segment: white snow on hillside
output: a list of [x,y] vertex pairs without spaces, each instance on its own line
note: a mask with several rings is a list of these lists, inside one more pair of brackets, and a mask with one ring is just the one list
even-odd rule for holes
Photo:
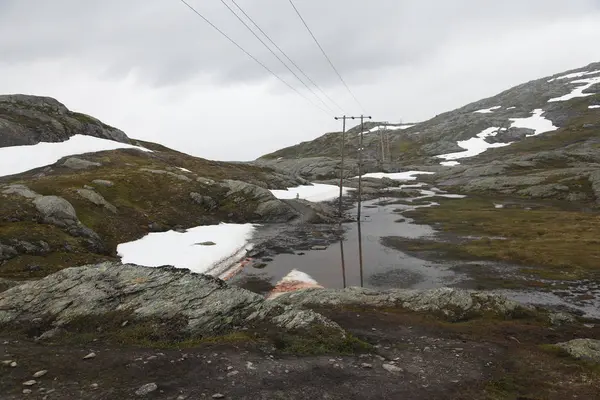
[[599,109],[600,107],[600,105],[591,105],[587,108],[592,109]]
[[192,173],[193,172],[185,168],[179,167],[177,167],[178,169],[184,172]]
[[532,116],[525,118],[513,118],[509,119],[512,121],[511,127],[520,128],[526,128],[535,130],[534,134],[528,135],[526,136],[536,136],[546,132],[554,131],[560,128],[553,125],[552,121],[549,120],[541,116],[544,110],[540,109],[536,109],[532,111]]
[[180,268],[187,268],[196,273],[206,273],[216,276],[243,257],[247,249],[252,248],[249,242],[255,229],[252,224],[222,224],[217,225],[199,226],[182,233],[174,231],[151,233],[138,240],[118,245],[117,251],[123,263],[132,263],[149,267],[156,267],[166,265],[171,265]]
[[461,164],[457,161],[446,161],[439,163],[444,166],[450,166],[450,167],[459,165]]
[[17,146],[6,147],[0,148],[0,176],[4,176],[22,173],[37,168],[53,164],[64,157],[109,150],[122,149],[137,149],[143,151],[152,152],[150,150],[140,147],[118,142],[85,135],[75,135],[66,141],[49,143],[47,142],[41,142],[35,145]]
[[502,108],[502,106],[495,106],[487,109],[483,109],[475,111],[473,112],[476,113],[481,113],[483,114],[488,113],[492,113],[496,110]]
[[496,136],[499,128],[497,127],[490,127],[481,132],[477,136],[467,140],[457,142],[457,145],[465,150],[465,151],[446,154],[436,156],[437,158],[441,158],[447,160],[455,160],[464,158],[473,157],[482,153],[491,148],[503,147],[512,143],[487,143],[484,138]]
[[418,171],[405,171],[407,172],[389,173],[380,172],[372,173],[368,173],[361,176],[364,178],[378,178],[376,179],[386,178],[403,181],[411,181],[417,179],[416,175],[423,174],[434,174],[434,172]]
[[582,84],[574,89],[572,92],[566,95],[548,100],[548,102],[566,101],[574,98],[591,96],[595,93],[582,93],[588,89],[592,86],[596,84],[600,83],[600,76],[596,77],[589,78],[572,81],[572,83]]
[[[277,199],[293,199],[298,198],[313,202],[321,202],[335,199],[339,197],[339,186],[326,184],[318,184],[317,183],[310,185],[305,185],[289,188],[286,190],[270,190]],[[342,187],[342,195],[346,196],[349,190],[354,190],[351,188]]]
[[589,75],[597,74],[600,73],[600,69],[595,71],[589,71],[579,72],[568,74],[555,78],[548,80],[548,82],[552,82],[557,80],[572,79]]
[[386,126],[382,125],[376,126],[368,130],[363,132],[363,134],[365,134],[377,132],[381,130],[402,130],[410,128],[416,125],[414,124],[409,124],[405,125],[388,125]]

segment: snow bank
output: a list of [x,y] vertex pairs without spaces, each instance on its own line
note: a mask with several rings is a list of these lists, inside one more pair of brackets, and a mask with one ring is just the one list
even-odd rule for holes
[[457,161],[446,161],[439,163],[444,166],[456,166],[461,164]]
[[464,158],[473,157],[482,153],[491,148],[503,147],[512,143],[487,143],[484,138],[496,136],[499,127],[491,127],[486,129],[473,138],[463,141],[457,142],[458,146],[466,150],[465,151],[446,154],[436,156],[437,158],[441,158],[447,160],[455,160]]
[[579,72],[568,74],[561,76],[548,80],[548,82],[552,82],[558,80],[568,79],[572,79],[589,75],[597,74],[600,73],[600,69],[595,71],[583,72]]
[[591,105],[587,108],[592,109],[599,109],[600,107],[600,105]]
[[543,133],[553,131],[559,129],[558,127],[554,126],[551,121],[541,116],[544,110],[540,109],[534,109],[531,117],[525,118],[511,118],[512,123],[510,127],[534,129],[535,133],[527,136],[536,136]]
[[184,172],[192,173],[193,172],[185,168],[179,167],[177,167],[178,169]]
[[[305,185],[289,188],[286,190],[270,190],[277,199],[293,199],[298,198],[314,202],[321,202],[335,199],[339,197],[339,186],[333,185],[315,183],[311,185]],[[350,188],[342,187],[342,195],[346,196],[349,190],[354,190]]]
[[140,147],[114,141],[83,135],[75,135],[68,140],[63,142],[56,142],[52,143],[42,142],[35,145],[17,146],[6,147],[0,148],[0,176],[4,176],[22,173],[37,168],[53,164],[64,157],[94,152],[119,149],[126,149],[130,148],[150,152],[151,150]]
[[502,108],[502,106],[495,106],[487,109],[483,109],[475,111],[473,112],[476,113],[481,113],[483,114],[488,113],[492,113],[496,110]]
[[303,289],[314,288],[323,288],[314,279],[307,274],[303,272],[294,269],[285,276],[285,277],[278,282],[266,298],[272,299],[284,293],[289,292],[295,291]]
[[409,124],[405,125],[386,125],[388,126],[380,125],[372,128],[362,133],[365,134],[376,132],[380,130],[402,130],[410,128],[416,125],[414,124]]
[[415,180],[417,179],[416,175],[423,174],[434,174],[434,172],[416,171],[405,171],[407,172],[389,173],[380,172],[372,173],[368,173],[361,176],[364,178],[378,178],[376,179],[389,178],[394,180],[407,181]]
[[[600,83],[600,76],[596,77],[573,81],[572,83],[581,83],[582,85],[577,87],[570,93],[564,96],[548,100],[548,102],[566,101],[574,98],[591,96],[596,93],[582,93],[588,89],[592,86],[596,84]],[[599,70],[594,73],[600,72]]]
[[174,231],[151,233],[138,240],[118,245],[117,251],[123,263],[133,263],[149,267],[156,267],[164,265],[172,265],[178,268],[187,268],[196,273],[208,273],[212,275],[217,275],[241,258],[251,246],[249,242],[255,229],[253,224],[222,224],[217,225],[199,226],[182,233]]

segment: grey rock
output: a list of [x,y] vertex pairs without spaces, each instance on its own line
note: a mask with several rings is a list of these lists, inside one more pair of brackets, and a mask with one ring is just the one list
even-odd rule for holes
[[186,175],[175,173],[170,171],[162,170],[158,170],[145,168],[141,168],[140,171],[147,172],[154,174],[161,175],[166,175],[185,182],[192,182],[192,179],[186,176]]
[[217,203],[212,197],[208,196],[204,196],[200,194],[195,192],[191,192],[190,197],[195,203],[204,207],[208,210],[214,210],[218,205]]
[[403,369],[399,367],[392,364],[384,363],[382,366],[385,370],[391,373],[399,373],[403,372]]
[[189,271],[170,268],[152,268],[108,262],[96,265],[65,269],[34,282],[29,282],[0,293],[0,324],[31,320],[44,317],[51,318],[54,326],[61,326],[77,316],[90,315],[100,315],[118,310],[131,310],[135,318],[152,318],[167,319],[180,316],[188,320],[185,330],[193,334],[216,334],[231,331],[239,326],[245,326],[254,322],[268,322],[289,330],[308,329],[317,326],[326,326],[342,332],[337,324],[312,311],[298,309],[267,301],[260,295],[235,287],[229,286],[219,279],[204,275],[194,274]]
[[361,367],[366,369],[370,369],[373,368],[373,365],[368,363],[361,363]]
[[205,185],[214,185],[215,183],[215,181],[211,179],[203,177],[197,177],[196,180],[198,182]]
[[41,370],[37,372],[33,375],[33,378],[40,378],[46,375],[49,372],[46,370]]
[[31,394],[33,391],[30,389],[24,389],[23,388],[22,393],[28,395],[26,394]]
[[96,353],[92,352],[83,357],[84,360],[92,359],[96,357]]
[[206,241],[204,242],[196,243],[196,245],[207,246],[214,246],[217,244],[214,242],[210,241]]
[[25,382],[22,384],[25,386],[32,386],[36,384],[38,382],[35,380],[29,380]]
[[27,198],[34,199],[42,196],[33,191],[26,186],[21,184],[11,184],[13,185],[8,185],[3,188],[2,191],[3,194],[15,194]]
[[212,395],[212,398],[217,399],[221,399],[225,398],[225,395],[224,395],[220,393],[216,393]]
[[552,312],[554,313],[550,313],[548,317],[551,324],[557,326],[572,323],[574,323],[576,320],[574,316],[570,314],[562,312]]
[[577,339],[562,343],[555,345],[565,350],[569,354],[573,357],[577,359],[581,359],[591,361],[596,363],[600,363],[600,340],[590,339]]
[[40,213],[46,218],[61,221],[67,221],[71,222],[78,221],[75,209],[68,201],[63,198],[56,196],[42,196],[34,200],[34,204]]
[[135,394],[138,396],[145,396],[157,390],[158,388],[157,384],[155,383],[149,383],[142,386],[136,390]]
[[68,168],[75,170],[82,170],[101,166],[101,164],[96,162],[93,162],[86,160],[74,157],[70,157],[64,161],[62,165]]
[[18,253],[14,247],[8,245],[4,245],[0,243],[0,261],[3,261],[8,260],[17,256],[19,254]]
[[78,189],[77,192],[80,196],[99,206],[101,206],[113,213],[117,213],[117,208],[109,202],[100,194],[92,190],[84,189]]
[[546,184],[544,185],[537,185],[528,187],[517,192],[520,196],[526,196],[538,198],[545,198],[556,197],[558,193],[565,192],[569,192],[569,187],[564,185],[558,184]]
[[[0,292],[6,291],[7,290],[11,288],[20,284],[20,282],[18,282],[2,278],[0,278]],[[1,257],[0,260],[2,260]]]
[[115,184],[111,181],[107,180],[97,179],[98,180],[93,180],[92,183],[99,186],[109,187],[113,187],[114,185]]
[[396,289],[384,291],[377,291],[364,288],[351,287],[344,289],[308,289],[282,294],[271,301],[280,303],[307,306],[348,306],[357,305],[381,307],[400,307],[413,311],[438,313],[451,320],[459,320],[486,312],[490,312],[502,315],[509,315],[523,307],[517,303],[509,300],[502,296],[489,293],[448,288],[443,288],[427,290]]
[[235,199],[239,202],[251,201],[252,203],[256,204],[254,212],[263,220],[267,222],[286,222],[298,215],[295,210],[274,196],[268,189],[252,184],[245,182],[233,180],[225,180],[220,184],[228,190],[226,196]]

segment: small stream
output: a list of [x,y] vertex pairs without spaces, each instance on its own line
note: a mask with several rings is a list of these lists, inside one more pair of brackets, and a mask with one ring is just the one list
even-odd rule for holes
[[[432,262],[411,256],[401,251],[384,246],[380,239],[389,236],[403,237],[411,239],[433,237],[437,232],[430,226],[417,224],[412,220],[403,216],[401,212],[420,207],[428,207],[437,205],[431,198],[438,196],[458,198],[463,196],[447,194],[434,188],[425,189],[422,184],[403,186],[420,188],[421,196],[401,200],[409,204],[394,204],[399,198],[383,198],[363,202],[360,222],[344,223],[339,226],[344,232],[343,239],[328,246],[320,246],[316,249],[294,251],[293,254],[279,254],[266,260],[261,269],[248,266],[231,279],[231,283],[261,294],[268,294],[282,278],[295,269],[309,275],[321,286],[329,288],[342,288],[354,286],[377,289],[404,288],[424,289],[451,286],[464,287],[471,277],[454,271],[455,262]],[[586,290],[595,296],[583,302],[572,295],[581,290],[576,285],[571,293],[566,292],[561,295],[543,291],[499,290],[495,291],[521,303],[571,309],[595,318],[600,318],[600,286]],[[356,215],[356,205],[349,213]],[[418,204],[410,204],[418,200]]]

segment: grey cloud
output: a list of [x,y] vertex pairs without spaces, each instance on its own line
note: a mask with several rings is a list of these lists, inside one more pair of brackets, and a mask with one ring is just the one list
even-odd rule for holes
[[[57,0],[45,2],[32,0],[1,0],[0,5],[0,52],[3,62],[24,63],[53,59],[75,58],[83,65],[102,66],[106,75],[120,78],[134,69],[148,85],[161,86],[180,84],[200,74],[209,74],[220,82],[257,81],[268,78],[268,74],[204,23],[178,0],[109,0],[101,1]],[[598,7],[596,0],[530,0],[525,2],[518,0],[496,1],[464,0],[449,1],[431,0],[411,1],[393,0],[296,0],[296,4],[342,74],[355,84],[365,83],[371,74],[389,67],[409,65],[416,66],[454,39],[467,38],[481,40],[503,31],[543,22],[547,24],[569,17],[582,16]],[[286,0],[238,0],[238,2],[304,70],[323,86],[338,85],[336,78]],[[288,72],[258,43],[218,0],[189,0],[190,3],[276,72],[292,82]]]

